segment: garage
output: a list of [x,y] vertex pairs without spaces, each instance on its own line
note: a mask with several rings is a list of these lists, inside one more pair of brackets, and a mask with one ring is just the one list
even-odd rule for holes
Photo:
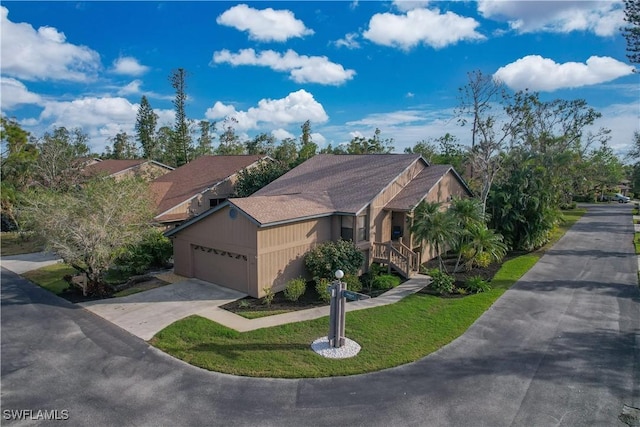
[[235,253],[223,250],[196,245],[192,245],[193,263],[193,277],[209,282],[223,286],[245,293],[247,293],[247,256],[242,254]]

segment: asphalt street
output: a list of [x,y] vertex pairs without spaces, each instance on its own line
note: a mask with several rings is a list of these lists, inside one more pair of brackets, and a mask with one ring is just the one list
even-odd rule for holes
[[[83,309],[58,298],[6,270],[2,269],[1,322],[1,425],[138,426],[317,426],[626,426],[618,420],[624,404],[640,408],[640,302],[630,205],[594,206],[524,277],[498,300],[464,335],[428,357],[411,364],[371,374],[321,379],[293,380],[242,378],[205,371],[169,357],[138,338]],[[7,420],[8,410],[68,410],[67,421]]]

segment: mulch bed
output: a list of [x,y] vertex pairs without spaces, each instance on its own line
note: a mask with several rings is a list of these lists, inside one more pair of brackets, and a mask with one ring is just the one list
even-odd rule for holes
[[[80,290],[76,288],[70,287],[63,292],[57,295],[73,303],[79,303],[104,299],[116,298],[112,295],[108,295],[103,297],[97,296],[84,296]],[[136,288],[139,292],[167,285],[169,283],[151,276],[149,279],[134,284],[130,287]]]
[[290,310],[290,311],[301,310],[328,305],[328,303],[321,301],[315,287],[313,282],[309,282],[306,287],[306,291],[297,301],[293,302],[285,299],[283,292],[276,293],[272,301],[270,306],[263,304],[263,300],[251,297],[246,297],[221,306],[221,308],[234,313],[249,311],[261,311]]

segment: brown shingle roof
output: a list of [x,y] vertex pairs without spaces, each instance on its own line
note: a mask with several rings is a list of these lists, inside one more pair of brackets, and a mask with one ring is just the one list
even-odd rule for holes
[[228,199],[231,203],[261,224],[271,224],[296,219],[325,216],[333,214],[335,210],[331,204],[331,200],[325,192],[318,194],[300,194],[265,196],[252,196],[245,198]]
[[421,157],[415,154],[327,155],[327,154],[313,157],[252,195],[249,199],[259,196],[270,196],[290,194],[299,194],[315,196],[322,194],[326,195],[327,205],[336,212],[356,214],[365,207],[407,168]]
[[440,179],[453,169],[451,165],[431,165],[423,170],[396,195],[385,207],[390,210],[407,211],[413,210],[419,202],[423,200],[432,187],[436,185]]
[[151,182],[151,189],[156,199],[157,207],[156,212],[160,214],[180,204],[220,182],[259,160],[265,157],[257,155],[239,155],[235,156],[202,156],[158,178]]
[[85,171],[86,173],[91,175],[95,174],[96,175],[104,173],[108,175],[111,175],[139,165],[148,161],[146,159],[126,160],[107,159],[86,166]]

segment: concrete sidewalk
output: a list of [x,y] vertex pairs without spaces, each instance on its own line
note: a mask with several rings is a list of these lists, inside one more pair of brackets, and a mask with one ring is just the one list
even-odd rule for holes
[[0,265],[5,268],[17,274],[22,274],[26,272],[34,270],[50,265],[62,262],[60,258],[54,254],[47,252],[38,252],[36,253],[24,254],[9,256],[4,256],[0,258]]
[[[256,319],[248,319],[218,307],[212,307],[211,309],[200,312],[199,315],[235,330],[243,332],[275,326],[320,318],[325,316],[329,316],[329,305],[310,309],[294,311],[278,315],[269,316]],[[399,301],[407,296],[417,292],[429,284],[430,278],[424,275],[416,275],[411,279],[375,298],[363,300],[348,302],[346,306],[346,312],[361,310],[386,305],[392,304]]]

